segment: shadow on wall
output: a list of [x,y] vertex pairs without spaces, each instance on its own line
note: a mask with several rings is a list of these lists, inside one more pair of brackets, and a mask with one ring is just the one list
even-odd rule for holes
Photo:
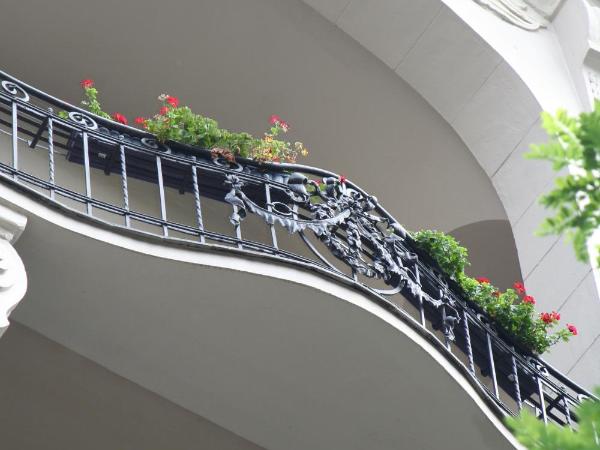
[[471,266],[465,271],[469,275],[475,277],[483,276],[491,279],[493,284],[503,290],[512,286],[515,281],[521,280],[521,272],[518,255],[510,224],[507,220],[490,220],[472,223],[458,228],[449,233],[468,249]]

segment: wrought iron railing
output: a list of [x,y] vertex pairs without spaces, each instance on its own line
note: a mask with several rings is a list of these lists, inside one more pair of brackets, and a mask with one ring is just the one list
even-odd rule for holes
[[[127,230],[155,234],[174,241],[184,240],[198,245],[272,258],[316,271],[361,290],[373,300],[413,327],[437,347],[466,377],[498,414],[515,414],[528,407],[543,420],[576,427],[576,419],[573,409],[584,398],[592,395],[537,357],[521,350],[489,322],[484,314],[460,296],[458,289],[441,274],[434,262],[416,248],[411,238],[397,221],[372,197],[350,181],[341,182],[336,174],[307,166],[284,164],[260,164],[245,160],[230,162],[213,156],[210,151],[177,144],[163,145],[144,132],[99,118],[48,95],[0,71],[0,137],[6,139],[8,152],[0,152],[0,175],[2,182],[26,191],[58,207],[77,210],[81,216]],[[132,204],[131,184],[147,186],[143,197],[146,202],[151,187],[157,186],[157,206],[154,211],[141,211]],[[81,188],[74,187],[74,173],[81,174]],[[107,189],[108,180],[118,181],[118,188]],[[58,177],[58,168],[67,173],[67,177]],[[101,180],[94,180],[100,173],[108,176]],[[183,219],[172,218],[173,210]],[[252,217],[255,222],[245,230]]]

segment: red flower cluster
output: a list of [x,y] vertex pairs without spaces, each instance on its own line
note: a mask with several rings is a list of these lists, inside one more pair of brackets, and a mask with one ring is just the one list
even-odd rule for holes
[[550,313],[545,312],[540,314],[540,317],[543,322],[547,324],[550,324],[554,322],[558,322],[560,319],[560,314],[554,311]]
[[577,335],[578,333],[578,332],[577,328],[573,325],[571,324],[567,324],[567,327],[570,332],[574,335]]
[[123,115],[117,112],[114,112],[112,116],[113,120],[122,124],[127,125],[128,123],[128,122],[127,118]]
[[179,106],[179,99],[176,97],[175,97],[168,95],[165,100],[165,101],[173,107],[176,108]]
[[85,89],[92,88],[94,85],[94,81],[90,79],[85,79],[80,82],[81,87]]
[[347,177],[343,176],[345,175],[341,175],[340,174],[339,179],[340,184],[345,184],[347,180]]
[[167,106],[164,106],[160,108],[159,113],[160,115],[164,115],[168,113],[169,109]]
[[481,284],[489,284],[491,280],[485,277],[479,277],[475,279]]
[[534,297],[530,295],[525,295],[523,298],[523,302],[528,304],[535,305],[536,302],[535,301]]
[[526,292],[524,284],[521,282],[516,282],[513,284],[513,288],[521,295],[525,294]]
[[273,125],[281,127],[283,131],[287,133],[287,132],[290,128],[288,123],[284,121],[277,115],[274,114],[270,116],[269,122],[272,126]]

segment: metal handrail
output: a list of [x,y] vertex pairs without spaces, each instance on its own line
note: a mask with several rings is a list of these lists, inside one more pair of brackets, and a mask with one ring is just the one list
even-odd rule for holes
[[[131,232],[133,220],[160,228],[160,236],[170,239],[170,232],[179,232],[198,245],[209,245],[274,258],[317,271],[360,289],[429,339],[459,368],[499,414],[517,414],[522,408],[530,408],[544,420],[575,427],[576,418],[573,409],[584,398],[595,397],[538,357],[525,351],[496,329],[483,312],[462,296],[442,274],[436,264],[421,251],[395,218],[370,195],[349,180],[341,185],[338,174],[306,165],[261,163],[240,158],[233,164],[212,157],[210,151],[174,143],[160,144],[152,134],[93,115],[0,72],[0,130],[12,137],[12,164],[0,163],[1,180],[20,189],[42,188],[51,204],[65,206],[64,198],[85,205],[83,216],[96,221],[94,210],[101,210],[123,217],[124,223],[112,223]],[[128,181],[132,177],[156,183],[159,188],[160,217],[132,210],[129,205]],[[196,227],[168,220],[165,191],[169,186],[194,196]],[[202,201],[205,197],[229,203],[234,236],[204,228]],[[119,205],[100,200],[92,195],[91,173],[94,169],[121,176],[123,203]],[[55,158],[60,150],[69,161],[84,167],[85,193],[77,192],[55,183]],[[21,169],[19,162],[22,141],[32,148],[48,152],[48,179],[43,179]],[[270,244],[241,237],[242,222],[246,214],[255,214],[264,220],[271,238]],[[315,257],[307,257],[282,247],[278,241],[276,224],[298,235]],[[394,301],[396,294],[408,298],[413,309],[400,308]],[[318,177],[326,186],[324,192],[311,177]],[[56,111],[68,111],[69,119],[61,118]],[[382,289],[373,281],[383,282],[388,288]]]

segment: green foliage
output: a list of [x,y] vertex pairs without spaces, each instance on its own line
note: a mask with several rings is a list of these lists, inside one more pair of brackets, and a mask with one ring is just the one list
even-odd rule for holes
[[[542,159],[550,161],[554,170],[559,171],[568,167],[570,173],[556,178],[554,189],[540,198],[540,203],[554,211],[554,216],[546,219],[539,228],[538,234],[543,235],[565,233],[572,243],[578,259],[585,262],[589,259],[587,244],[593,233],[600,228],[600,102],[596,101],[592,112],[573,117],[561,110],[554,116],[547,113],[542,114],[543,126],[551,138],[549,143],[538,145],[532,145],[531,150],[525,157],[532,159]],[[600,266],[600,255],[598,262]]]
[[111,117],[108,113],[104,112],[102,108],[98,99],[98,91],[95,87],[91,86],[89,87],[83,87],[84,93],[85,98],[81,101],[81,105],[94,114],[100,117],[107,119],[111,119]]
[[[546,425],[529,412],[523,411],[519,417],[510,417],[506,419],[507,425],[514,433],[520,443],[530,450],[587,450],[600,449],[600,401],[590,399],[584,401],[577,409],[576,413],[578,417],[578,428],[575,432],[566,427],[562,427],[552,423]],[[596,395],[600,396],[600,388],[596,388]]]
[[468,252],[466,248],[461,246],[453,237],[438,231],[432,230],[421,230],[411,234],[417,246],[426,252],[437,262],[440,267],[448,276],[457,281],[466,268],[470,264],[468,260]]
[[[159,113],[150,118],[137,117],[134,122],[154,134],[160,142],[173,141],[212,150],[214,156],[224,156],[233,161],[236,156],[250,158],[260,162],[270,161],[295,163],[298,155],[307,156],[309,152],[300,141],[292,143],[276,138],[289,131],[289,125],[275,115],[271,116],[270,122],[271,126],[262,138],[256,138],[247,132],[233,132],[219,127],[217,120],[194,113],[188,106],[179,106],[179,99],[163,93],[158,98],[162,104]],[[103,110],[98,99],[98,91],[94,86],[94,81],[88,78],[80,83],[84,91],[84,99],[80,102],[87,110],[103,118],[117,121],[124,124],[128,124],[127,118],[120,113],[116,113],[111,116]],[[66,119],[69,115],[62,110],[58,116]]]
[[159,113],[149,119],[143,119],[143,127],[155,135],[161,143],[170,140],[203,148],[212,149],[228,150],[234,155],[253,159],[257,161],[295,162],[299,154],[306,156],[308,152],[300,142],[292,143],[275,138],[288,131],[288,125],[276,116],[272,117],[270,130],[260,139],[254,137],[248,133],[242,132],[233,132],[220,128],[216,120],[194,113],[188,106],[178,106],[178,100],[173,97],[164,94],[159,96],[162,106]]
[[560,315],[554,312],[537,315],[534,308],[535,300],[530,296],[526,295],[525,288],[519,283],[515,283],[515,289],[508,289],[503,293],[485,278],[476,279],[467,276],[464,271],[469,265],[467,249],[461,246],[453,237],[438,231],[430,230],[421,230],[411,234],[417,246],[426,252],[436,261],[444,273],[455,281],[463,290],[465,297],[480,307],[488,316],[493,324],[515,339],[519,344],[533,352],[540,354],[559,341],[567,341],[575,333],[566,328],[554,329],[559,325]]

